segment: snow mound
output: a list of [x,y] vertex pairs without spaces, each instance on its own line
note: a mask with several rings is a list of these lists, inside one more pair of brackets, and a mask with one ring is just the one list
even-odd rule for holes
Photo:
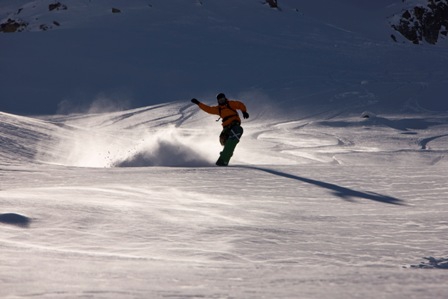
[[0,223],[12,225],[22,227],[27,227],[31,224],[31,219],[26,216],[14,213],[2,213],[4,214],[0,214]]

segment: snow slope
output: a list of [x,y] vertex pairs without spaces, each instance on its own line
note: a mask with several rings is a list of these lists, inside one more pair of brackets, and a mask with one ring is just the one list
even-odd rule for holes
[[0,176],[0,215],[2,262],[0,267],[1,297],[16,298],[35,296],[42,298],[92,297],[103,298],[444,298],[448,293],[446,272],[425,261],[424,257],[444,260],[447,255],[447,146],[448,140],[446,116],[385,118],[342,117],[323,120],[313,115],[293,120],[271,122],[255,117],[244,125],[245,133],[229,168],[211,167],[219,150],[217,138],[219,127],[212,116],[205,115],[190,104],[178,103],[154,106],[112,113],[46,117],[42,120],[1,113],[2,141]]
[[[2,44],[0,62],[9,72],[1,72],[0,135],[0,298],[8,298],[366,298],[445,298],[448,294],[446,265],[448,222],[447,186],[448,142],[448,107],[444,97],[447,55],[442,45],[432,47],[393,43],[381,33],[388,31],[385,17],[400,4],[393,1],[323,1],[335,14],[320,13],[316,2],[301,4],[281,2],[281,11],[272,10],[258,1],[200,1],[99,1],[73,1],[68,10],[49,15],[45,10],[46,1],[1,1],[2,11],[16,12],[17,6],[26,7],[21,13],[51,21],[56,15],[61,25],[46,32],[26,32],[0,35]],[[246,103],[251,117],[243,121],[244,135],[228,168],[214,167],[220,148],[218,140],[220,129],[217,117],[205,114],[189,101],[192,96],[214,105],[214,94],[221,91]],[[370,21],[355,27],[349,16],[355,13]],[[109,9],[112,4],[122,10],[121,15],[112,15]],[[84,13],[81,20],[73,7]]]
[[[440,100],[447,82],[446,67],[446,48],[443,44],[433,47],[394,43],[390,37],[391,31],[388,17],[400,11],[403,5],[394,1],[332,1],[299,3],[289,2],[281,3],[281,11],[271,9],[257,0],[201,1],[72,1],[67,10],[48,11],[49,1],[5,1],[0,2],[3,19],[21,18],[30,23],[28,31],[17,34],[1,34],[0,64],[5,71],[0,73],[0,111],[27,115],[84,112],[101,104],[109,110],[136,108],[178,100],[188,100],[192,97],[212,99],[220,91],[258,103],[260,97],[289,107],[291,101],[302,110],[309,103],[341,102],[350,106],[374,104],[389,108],[394,104],[394,111],[401,110],[407,101],[415,102],[427,109],[448,110],[447,102]],[[52,19],[61,24],[45,32],[32,31],[43,23],[49,25]],[[111,9],[114,5],[122,9],[122,13],[112,14]],[[329,8],[322,13],[321,5]],[[20,88],[24,83],[28,88]]]

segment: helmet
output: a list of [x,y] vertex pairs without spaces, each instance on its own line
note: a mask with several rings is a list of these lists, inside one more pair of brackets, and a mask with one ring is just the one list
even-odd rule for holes
[[219,95],[218,93],[216,97],[218,101],[220,99],[223,98],[225,99],[226,97],[224,93],[219,93]]
[[227,100],[227,99],[224,93],[219,93],[216,98],[217,98],[218,103],[219,105],[223,105],[226,104]]

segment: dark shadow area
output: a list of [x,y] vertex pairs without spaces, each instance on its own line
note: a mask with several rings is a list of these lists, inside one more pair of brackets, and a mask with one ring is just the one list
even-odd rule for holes
[[419,263],[421,264],[415,265],[411,265],[411,268],[428,269],[448,269],[448,258],[439,258],[429,257],[425,257],[423,258],[428,261],[424,262]]
[[350,198],[361,198],[379,202],[389,204],[400,205],[404,205],[404,202],[400,199],[393,197],[372,192],[363,192],[354,190],[344,187],[333,184],[315,180],[297,176],[279,171],[270,169],[251,166],[239,166],[239,167],[261,171],[271,174],[315,185],[319,187],[324,188],[330,190],[332,194],[345,200],[350,201]]
[[29,227],[30,223],[31,223],[31,219],[25,216],[19,214],[13,213],[3,213],[5,214],[0,214],[0,223],[6,224],[13,225],[25,228]]

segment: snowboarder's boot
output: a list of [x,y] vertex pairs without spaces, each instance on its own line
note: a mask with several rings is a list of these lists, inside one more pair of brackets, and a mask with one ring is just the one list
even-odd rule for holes
[[217,160],[216,165],[219,166],[227,166],[228,164],[229,163],[225,163],[223,159],[221,159],[221,157]]

